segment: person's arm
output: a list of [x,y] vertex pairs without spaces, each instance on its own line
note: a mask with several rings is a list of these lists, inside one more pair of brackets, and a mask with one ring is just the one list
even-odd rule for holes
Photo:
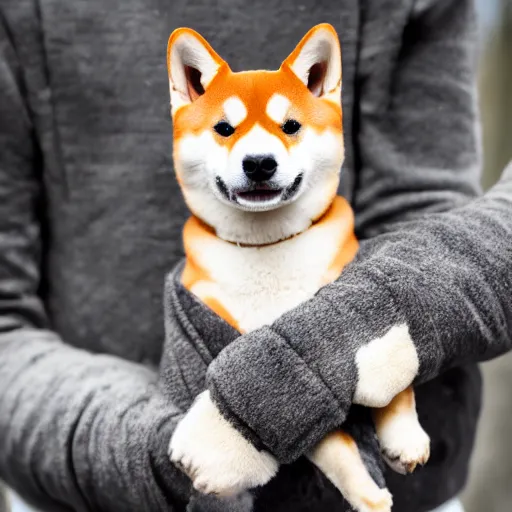
[[453,211],[437,214],[404,224],[401,230],[379,236],[366,243],[358,260],[347,269],[338,281],[321,290],[316,297],[278,320],[271,326],[244,336],[225,349],[210,366],[208,374],[209,388],[223,415],[234,424],[247,429],[283,462],[291,461],[303,454],[332,429],[342,424],[352,402],[370,406],[383,406],[408,385],[430,379],[449,367],[486,360],[512,349],[512,165],[498,186],[482,198]]
[[[208,377],[211,395],[226,419],[284,461],[294,460],[342,422],[353,401],[370,406],[382,406],[411,383],[431,378],[448,367],[498,356],[511,348],[512,288],[512,186],[506,178],[495,191],[466,207],[461,206],[477,194],[479,159],[472,43],[474,24],[471,0],[417,0],[400,48],[362,48],[361,67],[360,159],[362,168],[356,199],[359,235],[370,238],[364,242],[358,260],[333,284],[320,291],[315,298],[282,317],[271,326],[244,336],[223,351],[210,367]],[[381,63],[396,51],[395,66]],[[453,213],[435,214],[453,208]]]
[[381,35],[375,29],[375,23],[384,16],[386,7],[376,2],[369,2],[375,12],[366,12],[357,80],[358,101],[356,105],[356,130],[354,134],[357,158],[356,186],[353,200],[358,238],[363,239],[396,229],[400,222],[418,218],[427,213],[445,211],[461,205],[480,193],[481,150],[478,118],[476,73],[477,61],[477,26],[474,0],[414,0],[411,14],[403,33],[394,33],[395,40],[382,45]]
[[23,97],[22,74],[12,42],[0,15],[0,479],[45,510],[60,511],[80,510],[125,511],[168,511],[188,484],[181,474],[171,466],[166,455],[168,438],[178,419],[179,410],[161,399],[156,391],[157,373],[114,357],[95,355],[66,346],[56,333],[50,331],[42,302],[38,296],[40,281],[42,193],[37,142],[29,110]]

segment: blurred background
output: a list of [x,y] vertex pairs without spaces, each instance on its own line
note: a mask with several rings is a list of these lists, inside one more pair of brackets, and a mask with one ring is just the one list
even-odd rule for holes
[[[477,0],[480,23],[480,103],[483,127],[484,159],[483,185],[486,189],[497,180],[505,166],[512,158],[512,0]],[[484,377],[484,405],[477,442],[477,448],[473,457],[471,475],[463,497],[467,512],[512,512],[512,353],[497,360],[483,365]]]

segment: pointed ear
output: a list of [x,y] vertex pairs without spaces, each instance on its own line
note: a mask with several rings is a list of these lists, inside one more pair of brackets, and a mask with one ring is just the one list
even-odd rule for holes
[[201,35],[189,28],[179,28],[172,33],[169,39],[167,51],[167,60],[172,110],[173,114],[179,108],[194,101],[204,93],[220,69],[229,67]]
[[316,97],[323,97],[333,93],[339,94],[338,89],[341,85],[342,76],[341,53],[339,40],[335,29],[329,24],[321,24],[312,28],[303,38],[294,50],[283,63],[281,67],[287,67],[301,80]]

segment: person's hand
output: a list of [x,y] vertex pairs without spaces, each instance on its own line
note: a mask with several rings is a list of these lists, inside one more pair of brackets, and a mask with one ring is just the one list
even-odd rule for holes
[[211,399],[209,390],[199,395],[186,415],[179,423],[172,437],[169,447],[169,455],[172,462],[190,477],[195,489],[205,494],[212,494],[226,496],[237,494],[245,490],[263,485],[276,475],[278,468],[278,462],[270,453],[258,450],[237,430],[225,419]]

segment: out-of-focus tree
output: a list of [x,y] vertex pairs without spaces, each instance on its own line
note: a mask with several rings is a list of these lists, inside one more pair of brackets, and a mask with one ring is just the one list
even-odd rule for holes
[[481,63],[480,88],[481,107],[482,113],[484,145],[485,150],[484,155],[485,170],[483,183],[485,187],[492,185],[498,178],[501,172],[512,157],[512,0],[501,0],[500,13],[498,19],[498,26],[488,36],[488,41],[483,51]]

